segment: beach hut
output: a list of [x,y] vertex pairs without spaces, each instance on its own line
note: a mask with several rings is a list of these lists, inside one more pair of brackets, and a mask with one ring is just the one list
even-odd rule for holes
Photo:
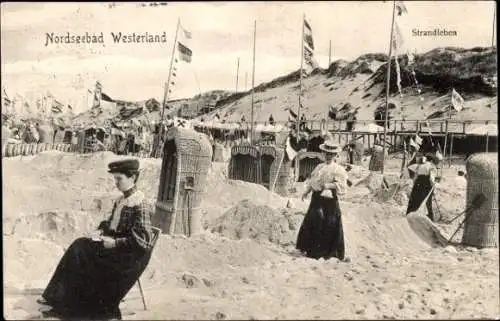
[[480,153],[470,156],[466,164],[467,176],[467,189],[466,196],[467,204],[466,208],[470,208],[473,202],[481,193],[485,200],[476,208],[472,208],[465,222],[462,243],[468,245],[479,247],[499,247],[499,232],[498,191],[498,153]]
[[285,197],[288,193],[289,177],[291,163],[284,150],[271,145],[260,146],[261,172],[261,183],[271,191],[273,191]]
[[260,184],[261,174],[259,149],[257,147],[249,145],[236,145],[231,148],[231,158],[229,164],[228,174],[228,178],[234,180],[240,180],[253,183]]
[[309,152],[299,152],[296,157],[296,161],[298,162],[298,170],[297,181],[302,182],[309,178],[311,173],[315,167],[324,161],[324,154],[317,152]]
[[207,182],[207,176],[211,165],[212,153],[212,147],[206,135],[202,134],[190,129],[172,127],[167,132],[164,146],[159,188],[155,212],[151,223],[167,234],[179,234],[190,236],[202,231],[200,205]]

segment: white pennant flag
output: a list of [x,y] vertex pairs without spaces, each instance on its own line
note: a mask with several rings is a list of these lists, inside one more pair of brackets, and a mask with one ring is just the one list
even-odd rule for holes
[[455,110],[460,111],[463,109],[464,104],[464,100],[458,92],[453,88],[452,91],[451,99],[452,105]]
[[392,48],[394,52],[393,54],[395,58],[396,71],[397,79],[397,84],[400,95],[402,96],[401,78],[400,69],[398,58],[398,53],[404,42],[403,41],[403,37],[401,31],[396,21],[394,25],[392,44]]

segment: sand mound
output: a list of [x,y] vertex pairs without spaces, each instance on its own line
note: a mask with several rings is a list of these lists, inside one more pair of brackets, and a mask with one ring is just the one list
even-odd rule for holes
[[213,163],[208,175],[208,180],[211,184],[206,187],[205,195],[202,201],[201,206],[205,222],[205,228],[213,224],[213,222],[227,210],[236,204],[250,198],[257,205],[266,205],[274,209],[284,208],[288,200],[275,193],[271,193],[264,186],[247,182],[227,179],[227,163]]
[[105,217],[100,217],[87,212],[75,212],[43,212],[36,215],[28,215],[15,218],[8,218],[4,219],[4,236],[9,236],[14,235],[20,237],[28,237],[59,242],[68,243],[76,238],[97,229],[98,223]]
[[290,213],[285,210],[278,211],[273,209],[266,205],[256,205],[252,200],[243,200],[216,219],[215,225],[211,229],[211,231],[233,239],[237,239],[248,238],[261,241],[267,241],[282,245],[287,245],[294,244],[303,216],[301,213]]

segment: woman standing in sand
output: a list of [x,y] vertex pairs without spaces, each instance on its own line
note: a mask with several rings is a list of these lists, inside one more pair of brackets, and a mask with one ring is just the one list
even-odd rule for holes
[[306,190],[302,196],[303,201],[312,190],[312,195],[310,204],[299,231],[296,248],[305,253],[307,257],[318,259],[321,258],[328,259],[332,257],[336,257],[341,260],[344,260],[345,250],[341,212],[338,199],[338,195],[344,194],[347,187],[347,180],[348,176],[346,170],[337,163],[339,156],[340,149],[330,138],[318,147],[325,153],[325,162],[317,166],[313,171]]
[[135,159],[113,162],[109,164],[109,172],[113,174],[117,188],[124,194],[115,203],[110,218],[99,225],[97,235],[91,238],[83,237],[74,241],[65,253],[58,265],[53,276],[43,294],[43,299],[37,302],[53,307],[45,316],[51,316],[80,318],[115,318],[122,319],[118,304],[139,278],[149,262],[152,246],[151,241],[152,237],[149,213],[146,209],[143,193],[136,190],[136,185],[139,175],[139,161]]
[[407,215],[418,210],[423,202],[426,201],[427,215],[431,220],[435,222],[439,220],[439,217],[435,215],[432,204],[434,193],[434,187],[436,180],[437,170],[433,156],[434,155],[429,153],[423,157],[420,164],[410,165],[413,167],[415,174],[413,187],[410,196],[406,213]]

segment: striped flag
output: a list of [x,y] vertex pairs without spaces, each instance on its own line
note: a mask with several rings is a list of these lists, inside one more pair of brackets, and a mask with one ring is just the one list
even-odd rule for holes
[[318,66],[314,58],[314,44],[312,32],[312,29],[309,23],[304,18],[303,25],[303,32],[304,36],[303,41],[303,48],[304,60],[308,70],[304,70],[306,75],[316,68]]
[[179,58],[184,61],[188,63],[190,63],[192,59],[192,51],[186,46],[179,42],[178,43],[178,48]]
[[179,45],[177,46],[180,60],[182,60],[188,63],[190,63],[192,59],[192,52],[188,45],[189,41],[192,37],[192,34],[183,27],[181,26],[180,30],[181,28],[180,38],[177,43]]

